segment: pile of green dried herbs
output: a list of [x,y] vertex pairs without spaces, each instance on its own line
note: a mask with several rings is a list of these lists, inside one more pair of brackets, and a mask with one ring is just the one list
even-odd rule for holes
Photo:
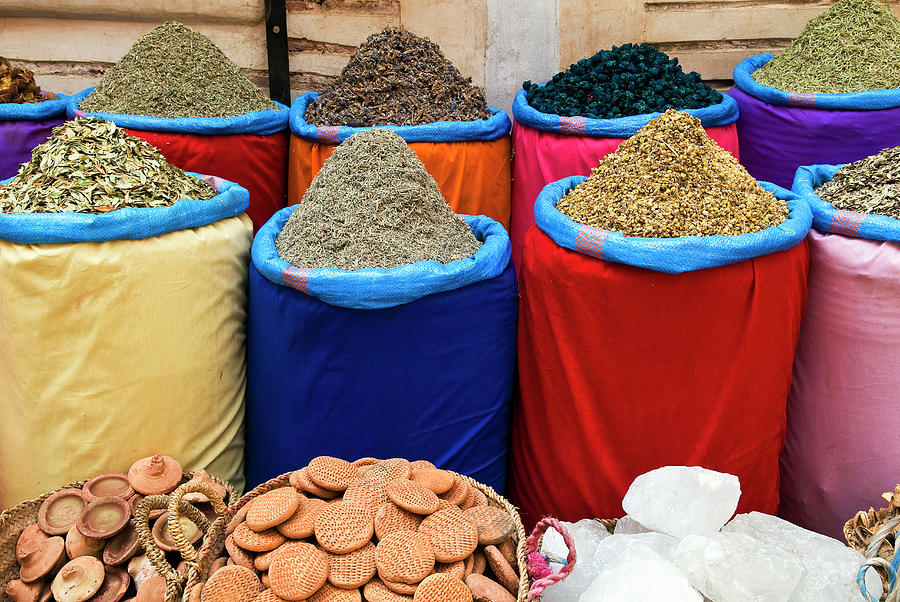
[[35,81],[33,71],[12,66],[8,59],[0,56],[0,103],[14,103],[18,104],[29,103],[35,103],[58,98],[52,93],[42,91]]
[[210,185],[168,163],[156,148],[105,120],[94,118],[84,118],[67,122],[55,128],[49,140],[33,150],[31,161],[22,165],[17,175],[6,186],[0,186],[0,213],[46,213],[69,212],[102,213],[126,207],[167,207],[182,199],[207,200],[218,194]]
[[463,220],[454,214],[443,198],[436,183],[415,154],[397,134],[387,129],[373,129],[351,136],[338,146],[315,177],[300,203],[276,239],[276,248],[281,258],[297,267],[354,270],[362,268],[390,268],[426,260],[436,260],[444,264],[472,256],[481,244]]
[[487,106],[483,91],[472,83],[471,78],[464,78],[445,56],[438,45],[427,38],[418,36],[402,28],[388,28],[371,36],[355,51],[336,82],[319,93],[318,98],[307,107],[304,119],[313,125],[366,127],[381,125],[413,126],[440,121],[469,121],[489,118],[491,113]]
[[820,198],[833,205],[836,209],[881,215],[900,220],[900,146],[886,149],[877,154],[844,166],[836,172],[832,180],[817,188],[816,192]]
[[669,110],[622,143],[615,152],[606,156],[586,180],[570,191],[558,202],[557,208],[576,222],[637,237],[669,238],[683,236],[735,235],[756,232],[781,223],[789,216],[787,204],[762,188],[733,157],[706,134],[699,120],[685,113]]
[[527,80],[523,85],[528,103],[540,112],[568,116],[581,116],[598,119],[616,118],[664,111],[671,108],[684,109],[697,109],[720,103],[723,95],[702,82],[700,74],[694,72],[684,73],[676,58],[671,58],[666,54],[646,44],[626,44],[602,51],[589,58],[582,59],[554,77],[542,87]]
[[194,117],[231,117],[257,111],[278,109],[276,105],[207,37],[180,23],[167,21],[137,40],[120,61],[106,72],[94,91],[78,104],[83,111],[138,115],[165,118]]
[[752,75],[757,82],[785,91],[807,93],[841,93],[900,88],[900,21],[893,14],[889,6],[877,0],[840,0],[807,24],[800,36],[785,49]]

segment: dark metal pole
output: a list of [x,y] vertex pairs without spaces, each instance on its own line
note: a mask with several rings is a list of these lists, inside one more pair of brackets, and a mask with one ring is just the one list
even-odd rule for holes
[[289,106],[291,100],[290,77],[286,15],[286,0],[265,0],[266,32],[270,98]]

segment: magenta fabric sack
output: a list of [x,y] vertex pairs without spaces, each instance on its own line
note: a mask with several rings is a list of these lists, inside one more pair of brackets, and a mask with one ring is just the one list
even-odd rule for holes
[[65,122],[65,97],[60,96],[58,100],[50,100],[38,103],[0,103],[0,176],[0,180],[15,176],[21,164],[31,159],[31,151],[50,137],[52,128]]
[[794,360],[792,386],[787,409],[788,426],[785,446],[781,459],[781,516],[801,526],[842,540],[842,525],[859,511],[876,504],[883,492],[892,490],[900,478],[897,467],[900,450],[896,418],[900,392],[900,250],[900,220],[838,210],[815,194],[814,188],[831,179],[838,166],[812,166],[799,169],[792,190],[810,204],[814,215],[813,230],[809,233],[810,259],[807,307]]
[[740,116],[737,123],[741,162],[754,178],[790,188],[797,168],[804,165],[849,163],[859,160],[887,148],[900,145],[900,89],[840,94],[808,94],[788,92],[760,84],[752,78],[752,73],[767,63],[773,55],[765,54],[744,59],[734,70],[735,84],[728,93],[738,102]]

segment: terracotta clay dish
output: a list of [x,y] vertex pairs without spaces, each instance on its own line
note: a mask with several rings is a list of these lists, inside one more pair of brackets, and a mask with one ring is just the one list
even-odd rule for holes
[[132,488],[139,493],[144,495],[167,494],[176,488],[180,483],[183,477],[181,465],[173,458],[159,454],[136,461],[130,468],[128,474],[128,479]]
[[232,535],[235,544],[248,551],[255,552],[268,552],[278,547],[285,541],[285,537],[276,530],[272,529],[256,532],[249,528],[246,523],[241,523],[235,530]]
[[368,509],[373,516],[381,505],[390,501],[386,491],[387,481],[363,478],[350,485],[344,493],[343,499],[344,503],[355,505]]
[[421,533],[399,531],[390,534],[380,541],[376,547],[375,558],[379,577],[391,581],[410,584],[415,584],[419,582],[432,572],[435,562],[434,553],[429,539]]
[[116,567],[104,567],[105,575],[103,583],[97,593],[90,600],[90,602],[119,602],[125,595],[129,588],[131,581],[130,577],[124,569]]
[[412,471],[409,479],[424,486],[436,494],[442,494],[448,492],[455,482],[455,478],[452,473],[442,470],[426,468],[421,468]]
[[85,536],[100,539],[109,538],[121,531],[128,523],[131,517],[131,509],[129,503],[119,497],[105,497],[96,499],[88,504],[82,511],[76,522],[79,531]]
[[339,492],[325,489],[315,484],[308,475],[306,466],[295,472],[289,477],[289,483],[297,489],[314,495],[324,499],[331,499],[338,496]]
[[43,589],[43,584],[39,582],[28,584],[20,580],[16,579],[8,582],[4,591],[14,602],[39,602]]
[[464,560],[476,550],[479,542],[477,529],[462,511],[448,509],[439,511],[424,519],[418,530],[430,540],[437,561],[446,563]]
[[226,537],[225,544],[226,551],[228,552],[230,559],[236,565],[253,570],[254,568],[254,560],[252,556],[234,543],[233,534]]
[[328,506],[318,517],[315,522],[315,533],[316,539],[321,547],[330,552],[338,554],[347,554],[364,546],[369,543],[374,532],[374,522],[372,517],[366,509],[342,503],[336,503]]
[[98,592],[105,579],[104,567],[101,561],[91,556],[82,556],[67,563],[59,572],[53,580],[51,588],[54,597],[57,602],[84,602]]
[[410,472],[421,469],[436,469],[436,466],[432,462],[425,460],[418,460],[410,462]]
[[83,488],[84,492],[90,501],[97,498],[104,497],[118,497],[127,500],[135,493],[128,480],[128,475],[120,473],[110,473],[95,477],[86,482]]
[[78,519],[82,511],[89,501],[85,493],[77,489],[63,489],[48,497],[42,504],[38,512],[37,523],[44,532],[50,535],[65,535],[69,529]]
[[376,537],[380,540],[392,533],[398,531],[417,531],[422,521],[423,517],[403,509],[392,502],[388,502],[379,507],[374,520],[374,528]]
[[65,562],[65,541],[62,537],[54,536],[41,541],[36,539],[30,540],[23,545],[21,551],[22,558],[19,562],[20,566],[19,577],[24,583],[31,583],[38,580],[59,569]]
[[[168,527],[168,513],[166,513],[154,523],[152,530],[152,534],[154,541],[161,550],[168,552],[174,552],[179,550],[178,546],[172,537]],[[202,533],[197,525],[186,517],[180,517],[179,521],[185,538],[191,543],[195,543],[201,539]]]
[[364,599],[369,602],[408,602],[413,600],[413,597],[396,593],[388,588],[380,579],[376,577],[363,588]]
[[276,595],[272,590],[267,588],[255,596],[252,600],[252,602],[288,602]]
[[375,557],[375,545],[369,541],[365,546],[348,554],[328,554],[329,566],[328,581],[337,588],[350,589],[362,587],[376,575]]
[[113,566],[120,565],[131,559],[140,549],[139,539],[134,527],[129,524],[124,529],[108,540],[102,554],[103,561],[106,565]]
[[398,506],[411,512],[424,515],[431,514],[437,511],[439,507],[439,500],[435,493],[423,485],[408,479],[399,478],[387,482],[386,491],[389,498]]
[[166,582],[164,577],[157,575],[147,579],[138,587],[135,602],[160,602],[165,599],[166,587]]
[[519,588],[519,578],[512,566],[503,556],[497,547],[493,546],[488,546],[484,548],[483,554],[486,559],[487,564],[491,569],[498,581],[512,593],[517,593]]
[[310,461],[306,469],[306,475],[317,485],[325,490],[344,492],[352,483],[360,478],[356,467],[345,460],[328,456],[318,456]]
[[472,592],[463,581],[445,573],[438,573],[426,577],[421,583],[414,594],[414,602],[472,602],[473,598]]
[[253,561],[254,568],[258,571],[263,572],[267,571],[271,563],[274,554],[277,550],[277,548],[270,551],[263,552],[256,555]]
[[328,571],[328,559],[325,554],[310,544],[299,542],[290,542],[282,545],[273,559],[268,572],[270,587],[276,595],[289,600],[304,600],[313,594],[326,583]]
[[100,557],[107,542],[102,539],[91,538],[85,536],[78,530],[77,525],[73,525],[66,534],[65,543],[66,552],[70,560],[78,557],[87,555]]
[[458,476],[454,475],[455,481],[453,486],[445,493],[440,495],[440,498],[448,501],[458,506],[460,506],[464,504],[468,496],[469,486],[463,479]]
[[326,582],[317,592],[308,598],[308,602],[362,602],[362,596],[359,589],[343,589],[335,587]]
[[446,573],[462,581],[466,575],[465,568],[465,561],[456,561],[458,562],[444,563],[437,562],[434,569],[435,573]]
[[263,586],[259,579],[252,570],[239,566],[229,566],[221,569],[211,576],[202,589],[201,598],[202,602],[251,602],[263,590]]
[[37,524],[31,524],[24,528],[17,540],[15,555],[16,560],[19,562],[23,561],[25,551],[29,542],[34,542],[41,543],[47,540],[50,536],[45,533]]
[[276,526],[276,530],[284,536],[294,539],[304,539],[314,534],[315,521],[318,516],[327,508],[328,504],[323,500],[315,498],[303,498],[294,514],[286,521]]
[[158,575],[156,571],[148,557],[144,554],[132,557],[128,562],[127,571],[135,585],[136,589],[140,590],[142,584],[151,578]]
[[380,461],[378,458],[370,457],[366,457],[355,460],[351,464],[358,468],[365,466],[370,466]]
[[246,515],[246,523],[249,528],[256,531],[263,531],[276,526],[288,520],[295,512],[301,500],[301,495],[291,487],[281,487],[270,491],[254,499]]
[[517,557],[517,547],[515,543],[511,538],[508,538],[496,546],[508,563],[513,567],[517,566],[518,562]]
[[492,602],[516,602],[516,598],[500,584],[480,574],[471,574],[465,579],[465,583],[469,588],[477,600],[489,600]]
[[390,458],[392,459],[382,460],[372,465],[370,469],[366,472],[366,477],[388,481],[399,478],[408,479],[410,474],[410,462],[401,458]]
[[496,545],[509,538],[515,531],[515,524],[511,516],[501,509],[490,506],[476,506],[465,511],[465,515],[470,519],[477,528],[479,545]]
[[383,576],[381,576],[382,581],[387,588],[397,593],[409,596],[413,596],[419,584],[408,584],[400,582],[394,582],[383,578]]

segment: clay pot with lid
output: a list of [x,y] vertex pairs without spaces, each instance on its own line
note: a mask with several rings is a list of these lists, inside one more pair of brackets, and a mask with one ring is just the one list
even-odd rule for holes
[[8,581],[4,591],[14,602],[39,602],[43,588],[42,582],[26,583],[18,579]]
[[39,527],[46,533],[50,535],[65,535],[78,518],[89,501],[83,491],[76,489],[63,489],[53,494],[44,501],[39,509],[37,520]]
[[69,559],[73,559],[78,557],[87,555],[99,558],[101,555],[107,543],[104,539],[99,539],[85,536],[78,530],[77,525],[73,525],[66,534],[65,543],[65,548]]
[[[166,552],[175,552],[179,549],[168,528],[168,523],[169,515],[166,513],[154,523],[152,530],[152,534],[154,541],[159,548]],[[179,517],[179,521],[186,539],[193,544],[201,539],[202,533],[197,525],[186,517]]]
[[19,578],[26,583],[35,582],[56,570],[64,564],[66,559],[65,550],[65,542],[62,537],[54,536],[42,541],[35,539],[25,542],[21,548],[20,570]]
[[105,579],[105,572],[103,564],[98,559],[91,556],[82,556],[68,562],[59,572],[53,580],[51,588],[54,597],[57,602],[85,602],[98,592]]
[[76,523],[78,529],[84,536],[100,539],[105,539],[113,536],[124,529],[131,517],[131,508],[127,501],[117,497],[96,498],[83,509]]
[[111,566],[121,565],[132,558],[140,550],[140,544],[137,533],[133,526],[129,524],[124,529],[107,541],[106,546],[103,551],[102,556],[103,561],[106,565]]
[[96,476],[85,483],[83,490],[89,501],[102,497],[119,497],[123,499],[128,500],[135,492],[131,486],[127,475],[122,473],[109,473],[102,475]]
[[131,579],[127,572],[123,569],[118,567],[107,567],[104,568],[105,574],[104,580],[99,590],[90,600],[90,602],[118,602],[123,599],[129,588],[131,583]]
[[183,476],[180,464],[172,457],[161,455],[155,455],[150,457],[139,460],[132,465],[128,473],[128,479],[132,488],[139,493],[145,495],[168,494],[180,484]]

